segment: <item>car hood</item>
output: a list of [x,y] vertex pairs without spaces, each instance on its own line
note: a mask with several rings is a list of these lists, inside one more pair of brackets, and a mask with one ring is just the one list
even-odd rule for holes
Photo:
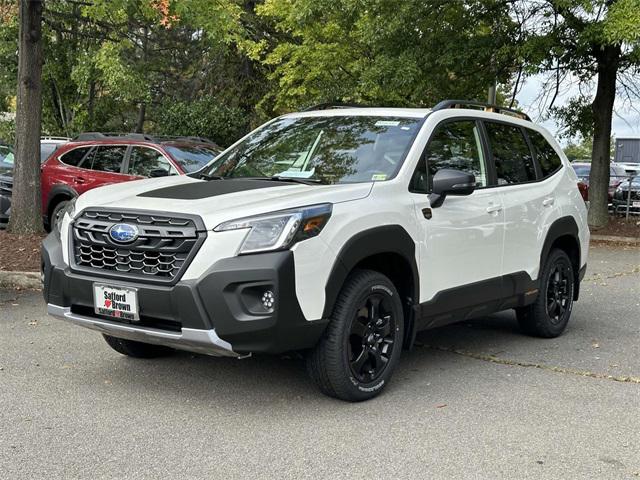
[[308,185],[268,180],[232,179],[207,181],[195,179],[187,176],[176,176],[115,184],[91,190],[80,196],[76,204],[76,212],[89,208],[150,210],[160,212],[197,214],[202,218],[207,229],[212,229],[223,221],[274,211],[322,203],[338,203],[351,201],[367,197],[372,189],[373,182],[335,185]]

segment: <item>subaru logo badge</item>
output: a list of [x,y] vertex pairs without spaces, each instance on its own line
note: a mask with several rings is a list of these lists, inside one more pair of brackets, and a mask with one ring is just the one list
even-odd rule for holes
[[116,224],[111,227],[109,231],[109,235],[113,241],[120,243],[130,243],[134,241],[138,238],[139,233],[138,229],[135,225],[123,224]]

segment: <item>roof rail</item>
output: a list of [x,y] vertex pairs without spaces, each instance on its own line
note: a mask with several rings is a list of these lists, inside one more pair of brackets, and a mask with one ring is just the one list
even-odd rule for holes
[[75,137],[72,141],[86,141],[110,139],[121,139],[143,141],[153,143],[159,143],[169,141],[182,141],[195,142],[209,144],[218,148],[220,148],[215,142],[205,137],[193,136],[170,136],[158,135],[160,136],[137,133],[125,133],[103,132],[84,132]]
[[80,134],[73,139],[75,141],[85,141],[98,140],[110,138],[117,138],[135,140],[144,141],[155,142],[155,140],[152,136],[144,134],[138,133],[125,133],[103,132],[85,132]]
[[433,107],[431,111],[435,111],[453,108],[471,108],[482,109],[485,111],[499,113],[507,115],[529,121],[532,119],[527,114],[514,109],[509,108],[477,101],[457,100],[443,100]]
[[366,106],[355,104],[341,103],[331,102],[326,103],[322,103],[313,105],[308,107],[301,110],[302,112],[313,111],[334,109],[351,108],[361,108]]
[[42,141],[49,140],[58,140],[69,141],[70,139],[69,137],[57,136],[52,136],[44,135],[40,137],[41,142]]

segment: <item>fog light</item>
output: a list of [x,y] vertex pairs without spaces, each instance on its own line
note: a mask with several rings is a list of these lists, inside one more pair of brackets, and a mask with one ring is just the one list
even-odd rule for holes
[[272,309],[275,303],[275,298],[274,293],[270,290],[266,290],[263,294],[261,298],[261,301],[264,307],[269,310]]

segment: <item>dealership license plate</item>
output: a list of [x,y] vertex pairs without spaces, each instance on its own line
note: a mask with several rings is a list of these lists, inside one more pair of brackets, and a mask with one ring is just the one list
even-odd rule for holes
[[640,207],[640,201],[633,201],[632,204],[633,207],[636,208]]
[[109,316],[125,320],[139,320],[137,290],[132,288],[118,287],[101,284],[94,284],[94,309],[96,314]]

